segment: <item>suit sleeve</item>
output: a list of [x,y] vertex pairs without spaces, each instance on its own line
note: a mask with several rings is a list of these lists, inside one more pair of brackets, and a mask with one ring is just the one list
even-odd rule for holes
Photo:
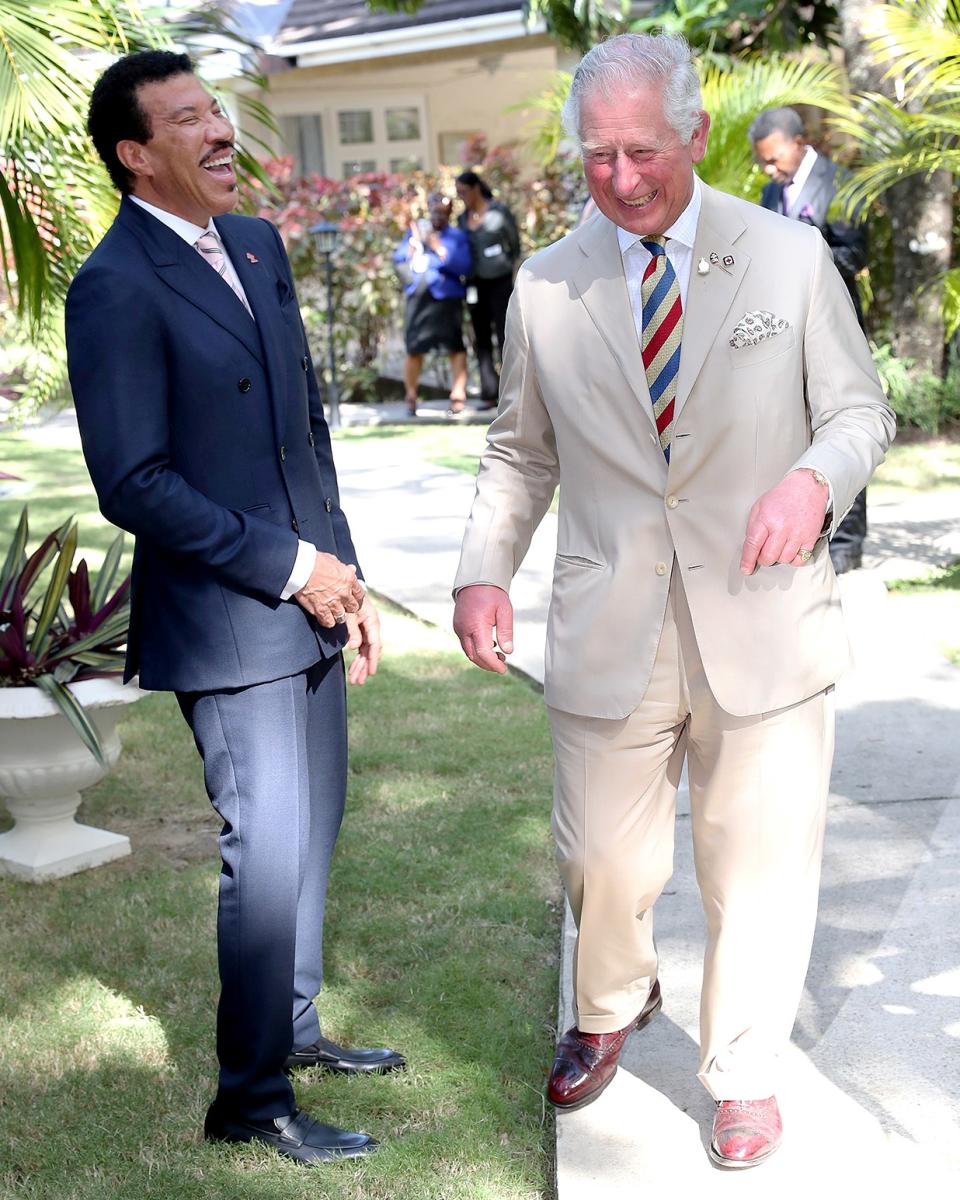
[[804,334],[805,384],[813,443],[791,469],[807,467],[821,471],[831,483],[833,498],[831,536],[885,454],[896,432],[896,418],[882,391],[867,342],[860,328],[847,290],[832,260],[829,248],[821,237],[813,237],[816,255]]
[[[323,407],[308,341],[301,316],[300,323],[305,353],[308,359],[307,383],[310,424],[314,439],[314,449],[324,489],[324,498],[331,502],[330,513],[339,560],[355,565],[361,578],[362,574],[346,516],[342,510],[329,430],[324,414]],[[278,230],[270,221],[264,221],[272,233],[291,290],[296,294],[295,285],[289,261]],[[300,312],[297,301],[298,317]]]
[[218,504],[193,487],[171,467],[165,320],[150,292],[121,271],[89,266],[80,272],[69,289],[66,304],[66,335],[69,373],[85,457],[103,515],[114,524],[167,551],[195,560],[228,584],[277,599],[289,577],[297,552],[297,535],[244,513]]
[[528,339],[524,313],[529,284],[526,270],[521,268],[508,308],[500,394],[500,409],[488,432],[488,443],[480,462],[475,499],[466,528],[454,591],[474,583],[491,583],[506,590],[522,562],[535,531],[551,503],[559,478],[559,463],[553,427],[539,388],[534,357]]

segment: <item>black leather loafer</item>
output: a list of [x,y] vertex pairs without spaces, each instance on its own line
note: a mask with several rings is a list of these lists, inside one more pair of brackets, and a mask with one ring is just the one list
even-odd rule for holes
[[286,1058],[285,1067],[287,1071],[302,1068],[318,1066],[330,1072],[341,1074],[382,1074],[406,1068],[406,1061],[399,1052],[386,1048],[361,1048],[341,1046],[321,1036],[315,1043],[293,1052]]
[[204,1128],[205,1140],[233,1143],[260,1142],[305,1165],[366,1156],[378,1148],[378,1142],[365,1133],[347,1131],[317,1122],[299,1109],[289,1115],[262,1121],[226,1116],[218,1112],[214,1105],[207,1112]]

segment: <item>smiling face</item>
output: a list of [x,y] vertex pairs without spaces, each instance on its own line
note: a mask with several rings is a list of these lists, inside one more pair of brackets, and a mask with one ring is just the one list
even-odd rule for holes
[[206,226],[210,218],[231,211],[239,200],[233,166],[235,130],[216,99],[209,94],[194,74],[182,73],[158,82],[143,84],[137,91],[138,100],[149,120],[151,136],[145,144],[127,140],[117,143],[117,155],[134,177],[132,193],[143,200],[201,226]]
[[691,141],[684,145],[664,115],[662,89],[656,85],[639,86],[625,97],[610,101],[599,90],[583,97],[580,109],[580,131],[584,169],[591,196],[602,213],[621,228],[640,235],[659,235],[673,225],[689,203],[693,190],[693,166],[704,158],[710,117],[702,112],[700,124]]
[[805,155],[807,147],[802,135],[790,136],[776,129],[767,136],[757,141],[754,145],[755,159],[769,178],[780,184],[787,184],[792,181]]

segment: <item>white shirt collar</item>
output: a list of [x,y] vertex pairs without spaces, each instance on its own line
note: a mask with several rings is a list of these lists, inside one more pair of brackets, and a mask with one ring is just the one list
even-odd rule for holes
[[[695,240],[702,200],[702,191],[699,179],[695,174],[693,192],[689,203],[671,227],[665,231],[664,236],[692,250]],[[642,240],[643,235],[632,233],[617,226],[617,235],[621,255]]]
[[175,214],[159,208],[131,194],[130,199],[160,221],[193,247],[197,241],[205,232],[217,232],[211,217],[206,227],[200,227]]
[[791,197],[796,197],[806,182],[818,157],[817,151],[812,146],[808,145],[803,158],[789,184],[785,185],[785,189]]

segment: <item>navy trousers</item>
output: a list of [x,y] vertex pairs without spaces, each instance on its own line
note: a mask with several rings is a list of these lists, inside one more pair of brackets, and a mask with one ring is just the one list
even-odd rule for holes
[[241,689],[176,695],[203,759],[205,784],[211,802],[223,821],[219,842],[222,865],[219,888],[218,951],[221,991],[217,1016],[217,1051],[220,1067],[217,1107],[239,1116],[263,1120],[294,1111],[293,1091],[282,1067],[290,1051],[313,1043],[321,1032],[313,1001],[321,986],[323,918],[329,867],[344,808],[347,761],[345,681],[341,656],[321,661],[301,674]]

